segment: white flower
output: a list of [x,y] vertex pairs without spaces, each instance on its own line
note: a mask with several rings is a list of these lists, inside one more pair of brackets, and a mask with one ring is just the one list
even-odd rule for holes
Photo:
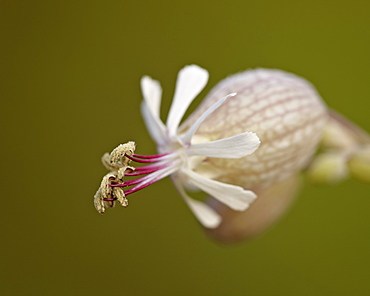
[[[133,141],[123,144],[103,156],[102,162],[110,172],[104,177],[94,199],[95,207],[102,214],[107,206],[112,208],[116,202],[125,207],[129,206],[127,196],[144,188],[169,175],[179,193],[203,226],[207,229],[206,233],[222,242],[234,242],[257,235],[280,217],[293,201],[299,186],[299,173],[307,168],[309,177],[317,183],[329,183],[336,182],[350,175],[366,182],[370,182],[370,136],[359,128],[338,114],[327,108],[313,86],[303,78],[278,70],[259,69],[242,72],[228,77],[215,86],[195,111],[182,123],[183,116],[195,97],[202,91],[208,80],[208,71],[192,64],[179,72],[173,101],[165,125],[161,120],[159,114],[162,90],[158,82],[146,76],[141,79],[141,86],[144,98],[141,109],[148,131],[157,145],[159,155],[140,155],[134,153],[136,145]],[[188,196],[186,189],[203,190],[210,198],[203,202]],[[147,164],[136,167],[131,166],[132,162]],[[320,144],[321,148],[317,156],[313,156]],[[127,180],[123,178],[137,176],[137,179]]]
[[[104,212],[104,202],[113,203],[117,198],[114,193],[103,188],[109,186],[111,190],[132,185],[136,186],[123,192],[125,197],[165,177],[170,175],[179,193],[202,225],[208,228],[215,228],[220,224],[221,218],[209,205],[189,197],[185,190],[185,186],[199,189],[203,191],[234,210],[245,211],[257,196],[254,192],[238,186],[217,181],[196,172],[193,167],[209,157],[213,158],[236,159],[244,157],[254,152],[258,147],[260,143],[259,139],[255,133],[246,131],[224,139],[199,143],[194,143],[194,135],[198,128],[207,117],[227,100],[232,100],[236,93],[228,94],[213,104],[203,113],[197,119],[186,131],[179,133],[179,125],[190,104],[205,86],[208,80],[208,72],[195,65],[184,67],[178,74],[175,93],[166,124],[159,119],[159,111],[162,91],[159,83],[147,76],[142,78],[141,85],[144,98],[141,108],[146,125],[153,139],[157,143],[160,154],[148,156],[133,154],[134,147],[128,148],[124,146],[116,148],[114,153],[105,156],[110,161],[105,161],[107,168],[113,171],[113,175],[118,175],[122,168],[125,176],[131,176],[139,174],[147,174],[146,176],[135,180],[125,182],[120,178],[112,178],[112,173],[108,174],[102,182],[102,186],[98,191],[95,198],[95,204],[99,212]],[[129,166],[131,172],[127,172],[127,159],[138,162],[152,163],[146,166],[134,168]],[[111,182],[108,186],[106,181],[110,178]],[[121,156],[117,158],[117,150]],[[118,192],[122,195],[122,191]]]

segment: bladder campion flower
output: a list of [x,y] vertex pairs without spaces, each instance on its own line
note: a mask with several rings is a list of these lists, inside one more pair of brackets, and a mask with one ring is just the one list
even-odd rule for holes
[[[113,207],[115,202],[128,207],[127,196],[148,186],[169,175],[177,190],[196,217],[211,236],[223,241],[234,241],[257,234],[278,218],[287,208],[295,195],[299,183],[297,177],[300,171],[308,166],[323,137],[323,152],[308,169],[312,179],[326,182],[337,181],[346,175],[348,162],[353,154],[352,167],[356,168],[359,157],[368,159],[367,136],[361,131],[361,141],[357,128],[349,127],[330,113],[312,85],[298,76],[277,70],[260,69],[243,72],[229,77],[219,83],[209,94],[198,108],[180,125],[184,115],[190,104],[205,86],[208,80],[208,71],[191,64],[179,72],[173,101],[165,125],[161,120],[159,114],[162,90],[158,82],[147,76],[142,77],[141,84],[144,100],[141,106],[141,111],[149,133],[157,145],[158,154],[152,155],[135,154],[136,143],[132,142],[120,145],[109,154],[103,155],[102,162],[110,172],[105,176],[94,198],[94,204],[99,213],[104,213],[106,207]],[[188,194],[187,189],[204,191],[210,198],[204,201],[194,199]],[[145,165],[131,166],[134,162]],[[337,141],[338,133],[343,141]],[[138,177],[130,180],[126,177]]]

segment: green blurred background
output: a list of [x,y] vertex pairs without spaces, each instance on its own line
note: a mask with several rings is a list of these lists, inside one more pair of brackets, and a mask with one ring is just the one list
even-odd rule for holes
[[334,186],[320,187],[305,186],[292,210],[272,229],[257,240],[235,246],[219,246],[205,236],[190,212],[167,179],[132,197],[128,210],[118,207],[101,216],[94,209],[92,199],[105,171],[100,162],[101,155],[123,142],[134,139],[138,144],[138,153],[153,153],[156,149],[146,132],[139,110],[141,98],[139,82],[142,75],[147,74],[161,81],[164,91],[162,111],[165,116],[172,97],[177,71],[187,64],[196,63],[210,71],[210,83],[197,101],[214,85],[227,75],[252,67],[279,68],[302,75],[314,83],[328,104],[369,131],[370,17],[368,1],[202,1],[13,1],[0,1],[1,37],[1,167],[2,228],[0,252],[0,295],[370,295],[370,246],[369,227],[370,187],[350,180]]

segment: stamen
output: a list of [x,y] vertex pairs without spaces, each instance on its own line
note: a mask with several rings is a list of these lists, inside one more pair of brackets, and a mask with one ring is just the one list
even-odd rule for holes
[[152,173],[161,169],[168,167],[170,164],[171,163],[167,163],[163,164],[156,164],[139,167],[135,168],[135,171],[130,173],[125,173],[125,176],[135,176]]
[[126,196],[133,193],[145,188],[150,185],[161,179],[162,178],[157,178],[159,179],[155,179],[150,182],[140,185],[136,186],[135,187],[130,189],[126,191],[124,191],[125,195]]
[[171,174],[178,169],[178,165],[182,162],[180,161],[175,161],[169,166],[155,172],[150,175],[140,178],[141,180],[140,184],[126,191],[124,191],[125,196],[126,196],[133,193],[145,188],[150,185],[166,177]]
[[169,165],[169,163],[171,160],[169,161],[164,161],[160,163],[159,162],[157,163],[146,165],[147,166],[137,167],[135,168],[135,172],[138,171],[145,171],[154,169],[156,170],[161,169]]
[[145,178],[146,180],[148,176],[146,176],[136,179],[128,181],[126,181],[122,184],[110,184],[107,186],[112,187],[126,187],[137,184],[143,181],[145,181]]
[[172,152],[168,152],[166,153],[154,155],[146,155],[132,154],[132,156],[137,158],[148,159],[159,158],[163,156],[165,156],[171,153]]
[[[103,164],[112,171],[104,177],[99,190],[94,198],[95,205],[99,213],[104,213],[104,207],[113,207],[117,201],[124,207],[128,207],[128,200],[126,196],[142,189],[173,173],[179,166],[182,162],[176,153],[172,152],[154,155],[148,155],[132,154],[135,148],[134,141],[127,144],[122,144],[113,150],[111,154],[105,154],[103,158]],[[148,164],[137,168],[129,166],[131,161]],[[140,176],[129,181],[124,181],[124,176]],[[127,187],[135,185],[135,186],[124,191],[123,188]],[[130,143],[130,147],[127,146]]]
[[156,171],[159,169],[150,169],[152,170],[148,169],[150,170],[139,170],[135,172],[131,173],[125,173],[125,176],[137,176],[151,173]]
[[140,163],[151,163],[159,161],[156,159],[149,159],[145,160],[136,158],[127,154],[125,154],[125,158],[126,157],[133,161]]
[[[154,168],[145,170],[145,165],[144,168],[143,166],[141,171],[130,173],[125,173],[125,176],[139,176],[141,175],[153,173],[164,169],[170,165],[171,164],[164,164],[166,165],[161,165],[157,166]],[[123,184],[119,184],[118,182],[110,182],[112,183],[107,186],[111,187],[126,187],[137,184],[146,180],[150,178],[150,176],[145,176],[132,180],[128,181],[124,181]],[[139,168],[136,169],[140,169],[140,168],[139,166]]]

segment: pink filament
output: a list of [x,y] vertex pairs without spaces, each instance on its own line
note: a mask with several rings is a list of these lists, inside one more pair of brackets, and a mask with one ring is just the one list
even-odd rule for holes
[[[126,173],[123,175],[128,176],[134,176],[147,175],[139,178],[123,182],[123,184],[118,184],[116,183],[110,184],[107,186],[114,187],[126,187],[138,184],[138,185],[123,192],[126,196],[147,187],[148,186],[163,178],[164,177],[158,177],[143,184],[139,184],[151,178],[147,174],[153,173],[169,166],[169,164],[155,164],[163,159],[161,158],[171,153],[163,153],[165,154],[151,155],[141,155],[135,154],[131,155],[125,154],[125,158],[126,157],[135,162],[142,163],[151,163],[151,164],[144,166],[136,168],[134,172]],[[103,199],[106,201],[113,201],[116,199]]]
[[138,191],[145,188],[150,185],[154,183],[163,178],[164,177],[158,177],[154,179],[149,182],[146,183],[141,185],[140,184],[126,191],[124,191],[125,195],[128,195]]
[[[149,157],[145,159],[143,159],[136,158],[130,155],[126,154],[125,153],[125,157],[126,157],[133,161],[140,163],[154,163],[159,161],[163,155],[149,155]],[[141,156],[143,158],[143,156],[142,155],[138,155]]]
[[133,154],[132,156],[137,158],[148,159],[159,158],[163,156],[165,156],[171,153],[169,152],[167,153],[160,154],[154,155],[143,155]]

